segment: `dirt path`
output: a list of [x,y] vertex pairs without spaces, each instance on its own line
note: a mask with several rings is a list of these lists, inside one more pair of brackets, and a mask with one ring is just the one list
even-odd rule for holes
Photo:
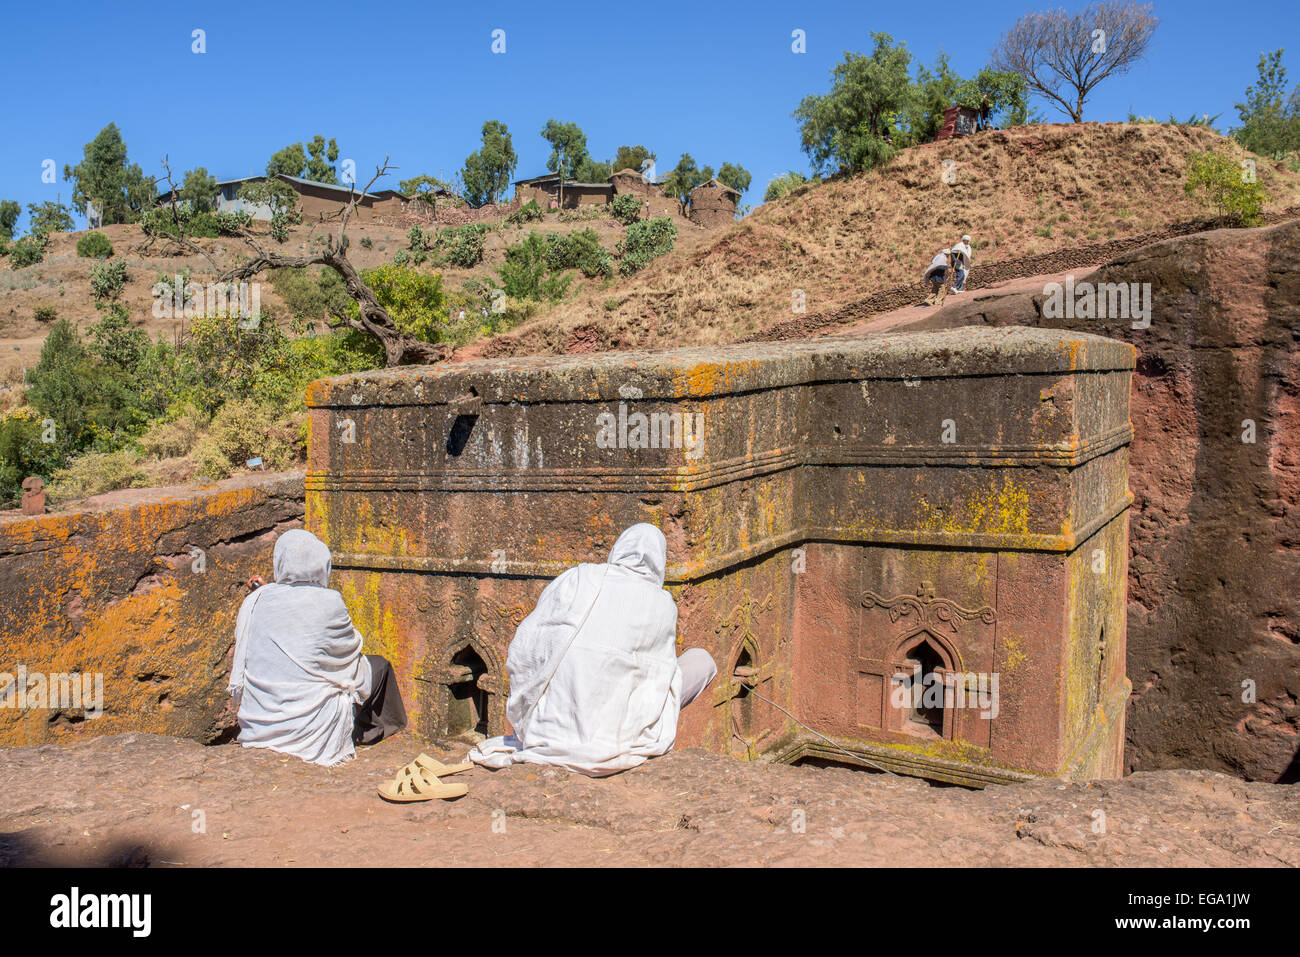
[[471,790],[462,800],[402,806],[385,803],[373,793],[379,782],[420,750],[406,734],[361,752],[356,762],[327,770],[268,752],[148,735],[119,735],[80,743],[0,750],[0,865],[269,866],[343,865],[412,866],[751,865],[1300,866],[1300,787],[1250,783],[1207,772],[1137,773],[1124,781],[1066,785],[1054,781],[970,791],[846,769],[747,764],[695,750],[675,752],[614,778],[595,780],[562,771],[520,765],[497,773],[477,768],[461,776]]

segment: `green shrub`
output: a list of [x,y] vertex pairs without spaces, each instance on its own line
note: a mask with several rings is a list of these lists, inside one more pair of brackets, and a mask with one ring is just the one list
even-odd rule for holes
[[123,370],[116,366],[98,361],[96,356],[86,345],[76,327],[64,318],[53,323],[42,347],[39,363],[28,372],[27,393],[30,402],[43,419],[48,417],[55,425],[54,444],[60,452],[75,453],[96,445],[100,451],[110,450],[117,443],[129,440],[135,427],[140,425],[138,387]]
[[34,310],[34,318],[38,321],[44,323],[50,323],[57,320],[57,309],[52,304],[46,303],[41,303],[36,306]]
[[260,457],[267,471],[288,469],[298,458],[301,445],[300,423],[295,416],[282,416],[276,406],[250,399],[226,403],[213,418],[206,435],[197,442],[194,452],[198,474],[214,479],[222,479],[245,467],[248,460]]
[[88,328],[88,334],[95,344],[98,355],[103,362],[111,364],[129,373],[134,373],[151,344],[147,332],[131,325],[127,308],[119,303],[112,303],[106,307],[101,306],[102,318]]
[[148,485],[148,472],[140,465],[138,453],[128,448],[110,452],[88,452],[71,460],[66,468],[55,471],[52,476],[48,492],[53,501],[60,502],[89,497],[124,488],[142,487]]
[[572,278],[550,266],[548,262],[548,244],[538,232],[530,232],[524,240],[507,248],[505,261],[497,271],[506,296],[517,299],[558,301],[564,297]]
[[26,236],[14,243],[10,249],[10,260],[11,268],[15,270],[39,263],[44,259],[44,244],[34,237]]
[[658,217],[653,219],[638,221],[629,226],[625,238],[618,246],[621,258],[620,271],[624,276],[629,276],[643,268],[656,258],[673,250],[677,229],[672,220],[666,217]]
[[417,225],[411,227],[408,233],[408,256],[403,258],[402,262],[410,261],[416,265],[422,264],[436,245],[436,238],[426,236],[421,227]]
[[98,263],[92,266],[90,272],[90,284],[92,293],[96,299],[103,301],[117,298],[129,277],[125,263],[121,258]]
[[337,314],[346,312],[353,302],[337,272],[330,268],[320,268],[314,276],[311,269],[299,267],[287,267],[274,270],[269,274],[273,289],[288,308],[293,318],[310,321],[325,321]]
[[467,269],[476,266],[482,261],[488,227],[481,223],[471,223],[460,226],[444,228],[438,233],[437,244],[445,263],[457,268]]
[[589,278],[609,276],[613,275],[613,264],[611,254],[601,246],[594,230],[588,229],[566,235],[551,232],[545,236],[547,264],[554,270],[576,268]]
[[643,207],[643,199],[636,194],[626,193],[615,197],[611,205],[610,211],[614,219],[625,225],[629,225],[640,219]]
[[31,475],[49,476],[65,463],[66,456],[52,445],[42,441],[44,425],[38,413],[31,408],[22,408],[6,415],[0,415],[0,508],[19,503],[21,496],[21,481]]
[[362,279],[375,294],[401,332],[428,342],[441,342],[447,319],[447,307],[441,276],[424,274],[394,263],[363,272]]
[[371,249],[373,245],[373,241],[371,237],[367,236],[363,236],[359,241],[362,248],[367,249]]
[[792,170],[773,179],[766,188],[764,196],[764,202],[770,202],[785,196],[802,186],[815,181],[796,171]]
[[78,257],[86,258],[107,259],[113,255],[113,248],[111,242],[106,235],[97,231],[91,231],[79,238],[76,244],[76,253]]
[[204,433],[209,419],[192,404],[185,403],[163,417],[155,421],[136,443],[140,450],[156,459],[180,457],[191,454]]
[[540,221],[545,213],[535,200],[530,199],[527,203],[522,205],[506,217],[506,222],[515,226],[519,226],[529,222]]
[[1244,226],[1258,225],[1262,218],[1263,207],[1267,197],[1263,187],[1246,168],[1224,154],[1207,152],[1189,155],[1184,189],[1187,195],[1200,195],[1202,201],[1212,205],[1223,215]]

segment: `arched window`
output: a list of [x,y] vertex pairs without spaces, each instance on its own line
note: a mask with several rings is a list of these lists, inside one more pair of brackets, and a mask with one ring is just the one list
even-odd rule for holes
[[450,670],[457,672],[456,680],[448,684],[449,703],[447,711],[446,732],[450,737],[470,731],[486,735],[489,727],[489,693],[479,687],[479,678],[488,671],[486,664],[473,647],[468,645],[453,656]]

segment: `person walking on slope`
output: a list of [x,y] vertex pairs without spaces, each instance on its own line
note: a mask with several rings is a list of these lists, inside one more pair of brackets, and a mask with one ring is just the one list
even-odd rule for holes
[[953,246],[951,252],[954,274],[953,293],[960,293],[964,291],[964,287],[972,261],[971,235],[963,235],[960,242]]
[[922,304],[938,306],[942,304],[947,292],[945,282],[947,272],[950,263],[951,249],[945,247],[934,258],[923,274],[923,280],[930,285],[930,293]]

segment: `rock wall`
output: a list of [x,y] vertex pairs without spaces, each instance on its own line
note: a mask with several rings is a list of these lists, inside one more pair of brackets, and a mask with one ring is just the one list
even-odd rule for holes
[[[858,759],[903,772],[974,786],[1042,774],[1114,777],[1120,769],[1124,704],[1130,689],[1123,673],[1130,347],[1094,336],[1027,330],[962,330],[884,340],[858,338],[763,346],[480,362],[376,371],[312,384],[306,522],[332,549],[337,583],[368,646],[392,660],[415,730],[428,736],[505,733],[508,641],[548,580],[579,561],[602,561],[620,530],[640,520],[662,527],[669,543],[668,586],[679,606],[679,645],[709,650],[721,672],[703,701],[684,712],[677,741],[743,757]],[[896,703],[897,674],[911,681],[913,664],[940,689],[940,703],[926,709]],[[1000,681],[1000,706],[982,714],[965,699],[976,679]],[[835,750],[785,717],[774,702],[838,743]]]
[[[179,488],[126,491],[98,497],[73,510],[34,516],[0,512],[0,685],[0,701],[0,745],[36,744],[84,735],[138,731],[185,736],[209,743],[224,738],[234,725],[226,689],[236,612],[247,591],[243,583],[255,573],[270,579],[272,542],[279,532],[303,524],[302,473],[236,478],[204,489]],[[66,694],[51,702],[44,675],[102,675],[102,715],[88,717],[85,707],[69,706]],[[19,697],[15,680],[22,668],[27,677],[43,676]]]
[[1131,481],[1135,497],[1131,544],[1128,671],[1135,688],[1129,711],[1127,765],[1132,771],[1190,767],[1221,770],[1258,781],[1300,781],[1300,221],[1255,230],[1222,230],[1150,244],[1076,279],[1094,282],[1151,284],[1151,327],[1135,329],[1127,319],[1046,317],[1046,295],[974,296],[907,328],[924,329],[971,325],[1034,325],[1087,331],[1127,341],[1139,349],[1132,404],[1134,430]]

